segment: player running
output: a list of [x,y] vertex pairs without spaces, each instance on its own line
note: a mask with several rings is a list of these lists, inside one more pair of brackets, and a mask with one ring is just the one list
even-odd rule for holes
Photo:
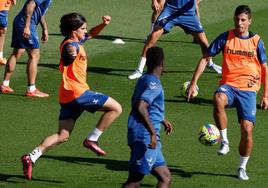
[[87,28],[86,19],[81,15],[77,13],[71,13],[63,16],[61,19],[60,29],[62,34],[65,38],[61,44],[60,49],[61,54],[59,67],[62,74],[62,80],[59,92],[59,101],[61,106],[59,118],[59,125],[58,132],[45,138],[38,147],[37,147],[30,153],[21,157],[25,178],[30,180],[32,177],[32,167],[36,162],[37,159],[49,149],[68,140],[73,129],[76,121],[83,112],[86,111],[93,113],[97,111],[102,111],[103,113],[95,128],[93,130],[83,142],[84,147],[88,148],[99,155],[105,155],[106,153],[103,149],[98,146],[98,140],[105,129],[109,127],[114,120],[121,114],[122,110],[121,105],[112,98],[104,94],[91,91],[86,81],[87,63],[87,56],[83,44],[87,40],[95,36],[109,24],[111,19],[110,16],[103,16],[102,18],[103,22],[90,30],[88,35],[87,32]]

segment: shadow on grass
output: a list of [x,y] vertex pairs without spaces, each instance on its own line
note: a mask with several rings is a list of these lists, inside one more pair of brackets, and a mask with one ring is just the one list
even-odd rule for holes
[[[196,97],[197,98],[191,99],[189,103],[191,104],[202,105],[213,105],[213,101],[212,99],[208,99]],[[182,96],[176,96],[174,97],[178,98],[178,100],[174,99],[165,99],[165,102],[178,103],[188,103],[186,98],[185,98]]]
[[111,170],[118,171],[128,171],[128,161],[123,161],[110,159],[96,158],[77,157],[65,156],[52,156],[46,155],[42,156],[44,158],[62,161],[70,163],[85,165],[102,164],[104,164],[106,168]]
[[[26,180],[24,176],[22,175],[18,175],[6,174],[0,173],[0,182],[15,183],[23,183],[25,182],[20,180],[22,180],[29,181],[27,180]],[[31,182],[32,181],[44,182],[53,183],[58,183],[60,184],[65,182],[61,181],[51,180],[46,179],[32,178]]]
[[187,172],[178,167],[174,166],[169,166],[170,172],[171,170],[172,175],[178,175],[185,178],[190,178],[195,175],[199,175],[212,176],[219,176],[228,177],[237,178],[237,176],[236,175],[228,174],[213,173],[207,172]]
[[[98,35],[93,38],[94,39],[101,40],[105,40],[112,41],[118,38],[122,39],[123,40],[125,41],[123,42],[130,42],[141,43],[145,43],[146,41],[146,37],[144,38],[125,37],[123,36],[107,35]],[[188,41],[171,40],[165,40],[160,38],[158,41],[159,42],[176,43],[187,43],[196,45],[195,43]],[[61,36],[61,37],[63,36],[59,33],[51,33],[48,35],[53,36]]]
[[[102,164],[106,165],[105,167],[110,170],[117,171],[128,171],[128,161],[123,161],[110,159],[96,158],[77,157],[65,156],[54,156],[44,155],[43,158],[57,160],[66,162],[71,163],[85,165]],[[213,173],[207,172],[187,172],[180,168],[181,167],[173,166],[169,166],[169,168],[172,174],[174,175],[178,175],[184,178],[190,178],[194,175],[203,175],[214,176],[218,176],[237,177],[234,175]],[[147,185],[150,186],[152,185]]]

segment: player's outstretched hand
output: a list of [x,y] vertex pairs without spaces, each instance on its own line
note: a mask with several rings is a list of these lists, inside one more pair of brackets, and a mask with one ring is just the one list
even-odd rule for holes
[[167,135],[171,134],[173,130],[172,124],[168,121],[170,120],[164,119],[163,122],[162,122],[165,128],[165,131]]
[[104,24],[107,25],[110,23],[111,19],[111,17],[109,16],[103,16],[102,19]]

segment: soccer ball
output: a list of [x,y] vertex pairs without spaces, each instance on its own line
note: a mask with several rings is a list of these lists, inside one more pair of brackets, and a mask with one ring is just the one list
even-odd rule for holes
[[215,125],[207,123],[206,124],[200,127],[198,134],[198,138],[200,143],[205,145],[207,146],[211,146],[216,145],[220,142],[221,138],[220,137],[220,133],[218,129]]
[[[185,97],[186,99],[188,94],[188,89],[190,85],[190,81],[186,81],[186,83],[185,81],[181,87],[181,95]],[[193,95],[193,97],[196,97],[198,94],[199,88],[196,84],[196,90]]]

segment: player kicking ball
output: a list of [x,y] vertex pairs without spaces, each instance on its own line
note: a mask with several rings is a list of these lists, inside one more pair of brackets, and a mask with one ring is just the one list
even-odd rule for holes
[[105,155],[106,153],[100,146],[99,148],[97,141],[105,129],[109,127],[114,120],[121,114],[122,110],[121,105],[114,99],[104,94],[91,91],[86,81],[87,63],[87,56],[83,44],[84,42],[98,34],[104,27],[110,23],[111,18],[107,16],[102,17],[103,22],[90,30],[88,35],[86,20],[83,16],[77,13],[71,13],[63,16],[61,19],[60,27],[62,35],[66,37],[60,45],[60,52],[61,54],[59,67],[62,74],[62,80],[59,92],[59,100],[61,107],[59,117],[59,125],[58,132],[45,138],[39,146],[38,146],[30,153],[21,157],[25,179],[31,180],[32,176],[32,168],[38,158],[48,150],[55,146],[68,140],[73,129],[76,121],[83,112],[86,111],[93,113],[97,111],[102,111],[103,113],[95,128],[93,130],[83,142],[84,146],[99,155]]
[[234,27],[235,28],[223,33],[216,38],[209,47],[206,54],[201,58],[192,79],[188,94],[188,100],[191,98],[196,89],[196,85],[198,80],[205,68],[207,59],[216,55],[221,52],[223,54],[222,71],[222,78],[219,86],[214,95],[214,117],[216,124],[220,131],[221,139],[221,145],[218,151],[218,155],[226,155],[229,151],[229,141],[227,137],[227,125],[228,119],[224,108],[233,106],[236,107],[241,136],[239,147],[240,160],[237,171],[239,180],[248,180],[249,178],[246,172],[246,167],[252,151],[253,145],[253,129],[256,119],[256,99],[257,93],[260,89],[262,82],[263,86],[263,94],[261,100],[261,107],[266,111],[268,107],[268,71],[266,54],[263,42],[260,36],[248,30],[252,22],[251,9],[246,5],[241,5],[236,8],[234,15]]

